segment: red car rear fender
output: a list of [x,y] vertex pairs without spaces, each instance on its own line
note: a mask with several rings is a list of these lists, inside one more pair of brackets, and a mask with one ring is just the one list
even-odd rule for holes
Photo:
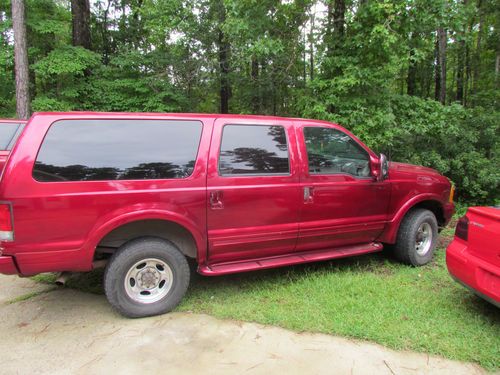
[[86,243],[83,248],[85,255],[85,261],[89,266],[90,270],[96,248],[103,238],[113,230],[127,224],[138,221],[147,220],[162,220],[175,223],[185,228],[193,237],[196,243],[198,254],[198,259],[203,258],[206,253],[206,237],[199,230],[194,223],[184,216],[174,212],[158,209],[146,208],[140,210],[134,209],[128,212],[115,216],[108,220],[100,220],[93,229],[89,235]]

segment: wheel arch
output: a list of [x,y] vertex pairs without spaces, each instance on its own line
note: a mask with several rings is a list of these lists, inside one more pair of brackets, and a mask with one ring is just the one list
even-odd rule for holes
[[397,212],[389,223],[385,232],[379,241],[390,244],[394,244],[396,241],[397,234],[403,218],[412,210],[416,208],[422,208],[427,209],[435,215],[439,226],[443,226],[446,222],[444,209],[444,205],[439,196],[431,194],[426,194],[417,196],[407,202]]
[[89,240],[85,248],[88,262],[91,265],[98,255],[104,253],[113,253],[118,247],[131,240],[140,237],[151,236],[166,239],[172,242],[182,251],[185,256],[200,260],[206,252],[206,239],[196,226],[184,217],[180,215],[159,210],[149,210],[144,212],[133,212],[122,215],[111,220],[93,230]]

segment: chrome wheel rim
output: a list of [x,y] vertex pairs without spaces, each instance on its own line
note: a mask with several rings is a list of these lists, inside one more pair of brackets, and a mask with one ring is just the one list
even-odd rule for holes
[[432,244],[433,235],[432,228],[430,224],[424,221],[419,227],[417,231],[415,243],[415,249],[417,254],[421,256],[426,255],[430,251]]
[[173,273],[170,267],[165,261],[155,258],[148,258],[136,262],[129,270],[126,275],[124,282],[125,290],[129,298],[137,302],[147,304],[156,302],[163,298],[168,293],[172,287],[173,281]]

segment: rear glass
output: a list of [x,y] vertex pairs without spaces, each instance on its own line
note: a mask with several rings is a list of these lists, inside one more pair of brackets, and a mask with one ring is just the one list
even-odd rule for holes
[[161,179],[184,178],[192,174],[194,167],[202,129],[202,123],[198,121],[164,120],[63,120],[53,124],[48,131],[38,154],[33,173],[35,179],[39,181],[81,181]]
[[18,123],[0,123],[0,150],[7,150],[9,145],[11,142],[20,124]]
[[255,174],[262,175],[285,174],[289,174],[289,159],[286,132],[283,126],[275,125],[271,126],[255,125],[235,125],[232,124],[224,126],[219,160],[219,171],[222,176],[233,175],[242,175]]

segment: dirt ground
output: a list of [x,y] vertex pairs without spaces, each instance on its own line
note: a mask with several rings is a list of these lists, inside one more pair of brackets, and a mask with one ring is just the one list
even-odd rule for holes
[[69,289],[57,288],[16,277],[0,276],[0,374],[96,374],[105,373],[128,374],[271,374],[404,374],[483,374],[483,370],[474,364],[462,363],[428,355],[393,351],[378,345],[320,334],[296,333],[279,328],[231,321],[221,321],[205,315],[174,313],[156,317],[132,320],[121,317],[112,310],[103,296],[88,294]]

